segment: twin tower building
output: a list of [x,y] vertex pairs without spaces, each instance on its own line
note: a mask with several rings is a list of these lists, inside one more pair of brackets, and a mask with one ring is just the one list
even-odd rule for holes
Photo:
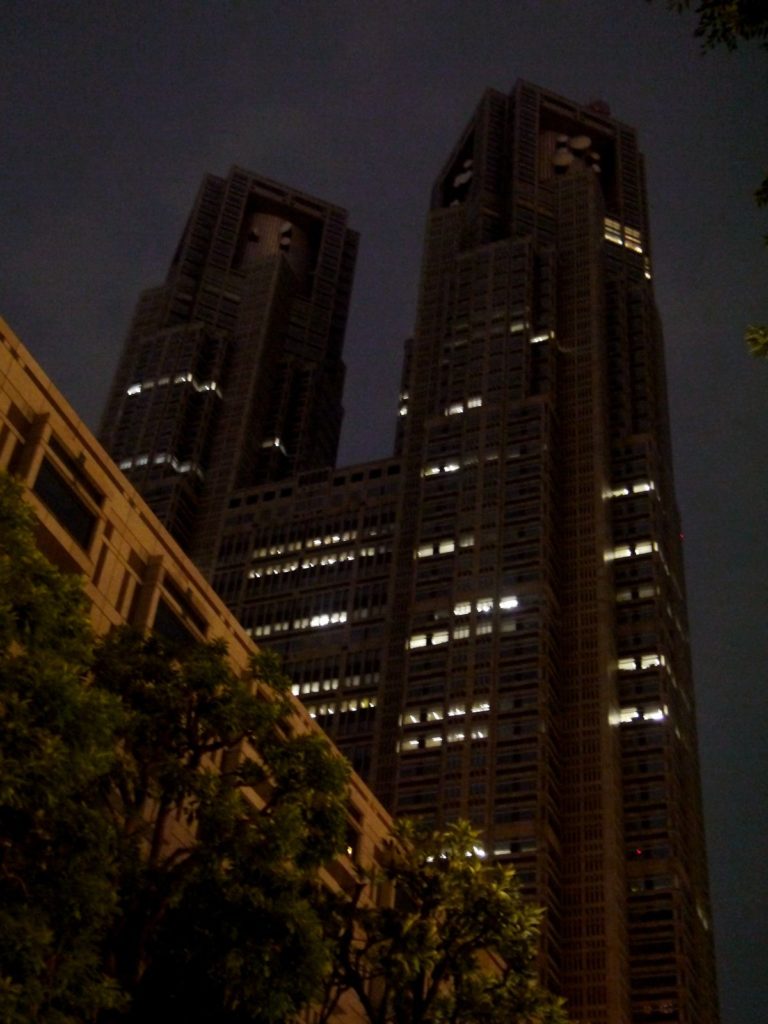
[[430,201],[416,327],[406,344],[394,455],[382,460],[336,469],[344,376],[342,348],[358,240],[341,209],[235,167],[226,178],[206,176],[164,283],[141,294],[100,430],[108,451],[257,641],[279,652],[299,698],[391,811],[441,824],[462,817],[482,830],[487,856],[513,862],[529,896],[546,908],[542,955],[543,980],[567,998],[572,1020],[592,1024],[715,1024],[717,1011],[680,533],[673,484],[661,330],[653,296],[653,270],[643,167],[634,130],[614,120],[601,102],[582,107],[522,81],[507,95],[489,89],[436,179]]

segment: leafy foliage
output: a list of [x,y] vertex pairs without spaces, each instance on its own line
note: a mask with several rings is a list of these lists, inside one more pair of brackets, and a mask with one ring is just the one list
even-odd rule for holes
[[[700,19],[694,34],[703,40],[702,49],[709,50],[721,45],[730,50],[736,50],[739,41],[759,41],[763,48],[768,49],[768,7],[765,0],[700,0],[693,9]],[[768,358],[768,324],[756,325],[752,324],[747,326],[744,340],[751,355],[761,358]],[[768,206],[768,176],[765,176],[754,194],[756,204],[761,207]],[[692,6],[691,0],[667,0],[668,8],[680,12],[690,10]],[[768,247],[768,236],[764,236],[764,242]]]
[[329,954],[318,914],[317,869],[344,845],[347,768],[319,735],[294,734],[286,683],[273,659],[259,655],[244,676],[230,669],[223,643],[176,645],[123,628],[98,641],[93,638],[79,581],[55,570],[35,548],[34,521],[14,484],[0,475],[0,1019],[5,1024],[76,1024],[180,1019],[238,1024],[271,1024],[291,1018],[317,991],[329,967]]
[[[754,325],[750,324],[746,329],[745,338],[750,354],[756,357],[768,359],[768,324]],[[766,176],[755,193],[755,201],[759,207],[768,207],[768,176]],[[764,238],[765,245],[768,246],[768,234]]]
[[[291,736],[285,683],[270,655],[256,658],[251,676],[242,679],[226,665],[223,644],[195,645],[170,656],[164,641],[123,630],[110,635],[96,652],[94,678],[118,696],[125,711],[119,735],[120,760],[107,800],[117,832],[121,869],[120,913],[106,943],[117,979],[134,1000],[126,1020],[177,1019],[264,1023],[284,1020],[316,992],[328,962],[314,900],[314,870],[341,849],[345,823],[345,765],[317,735]],[[264,699],[265,678],[270,684],[270,699]],[[254,756],[239,756],[244,745]],[[253,690],[258,679],[263,692]]]
[[750,354],[758,358],[763,358],[768,359],[768,325],[748,325],[745,334],[745,338]]
[[100,966],[100,938],[114,911],[116,899],[112,869],[114,853],[112,830],[97,805],[97,793],[114,765],[113,731],[118,717],[117,701],[87,684],[94,649],[83,597],[77,581],[56,571],[37,550],[32,517],[23,502],[18,488],[7,476],[0,475],[0,1013],[3,1022],[75,1022],[92,1015],[98,1007],[119,1004],[117,989]]
[[730,50],[736,49],[739,41],[759,40],[764,47],[768,47],[768,14],[764,0],[699,0],[694,4],[689,0],[668,0],[668,7],[679,12],[693,9],[699,19],[695,35],[700,38],[704,49],[711,49],[721,44]]
[[[329,915],[335,938],[335,966],[320,1019],[328,1022],[342,992],[353,990],[369,1024],[519,1024],[565,1024],[563,1004],[540,987],[536,973],[537,942],[542,912],[523,901],[513,868],[485,863],[479,851],[479,836],[467,823],[457,823],[440,832],[419,833],[413,826],[401,823],[395,835],[388,862],[379,875],[363,878],[353,894],[337,897]],[[372,906],[368,897],[374,885],[388,885],[395,899],[392,906]]]

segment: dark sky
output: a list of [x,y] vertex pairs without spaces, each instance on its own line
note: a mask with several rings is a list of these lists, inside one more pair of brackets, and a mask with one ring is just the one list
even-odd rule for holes
[[486,86],[507,89],[520,76],[581,102],[604,98],[615,116],[637,127],[648,166],[656,293],[665,327],[678,494],[683,520],[724,1024],[746,1024],[767,1018],[768,713],[767,682],[768,363],[751,361],[741,340],[746,322],[768,319],[768,251],[760,245],[768,220],[751,202],[768,154],[768,54],[753,45],[703,56],[691,35],[693,22],[642,0],[413,0],[409,3],[383,0],[197,0],[0,1],[0,312],[91,427],[95,427],[138,290],[161,282],[203,172],[225,174],[233,162],[347,207],[362,239],[347,345],[348,378],[342,462],[361,460],[390,452],[403,339],[413,325],[423,225],[431,183]]

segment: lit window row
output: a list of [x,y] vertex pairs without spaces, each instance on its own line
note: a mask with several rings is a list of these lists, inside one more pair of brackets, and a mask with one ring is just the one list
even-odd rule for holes
[[315,705],[305,705],[309,714],[313,719],[320,715],[333,715],[337,713],[347,713],[376,708],[376,699],[373,697],[364,697],[359,699],[355,698],[338,702],[333,702]]
[[300,619],[260,624],[249,629],[250,636],[257,637],[268,636],[274,633],[284,632],[292,630],[298,630],[322,628],[343,624],[347,622],[347,612],[333,612],[319,614],[309,617],[304,617]]
[[530,337],[530,343],[533,344],[542,343],[550,340],[554,340],[556,334],[551,330],[546,330],[535,334]]
[[464,402],[453,402],[444,409],[444,415],[449,416],[461,414],[470,409],[481,407],[483,403],[481,396],[477,395],[469,398]]
[[658,551],[658,545],[657,541],[644,540],[625,544],[617,546],[613,549],[605,553],[605,560],[608,562],[621,559],[648,554]]
[[[473,855],[482,858],[486,858],[487,854],[484,848],[478,845],[473,845],[472,850],[466,852],[465,856],[469,858]],[[426,857],[426,863],[432,863],[436,859],[432,854]],[[448,859],[448,855],[445,851],[439,854],[439,859],[444,860]]]
[[307,695],[312,693],[329,692],[336,691],[339,687],[339,678],[325,678],[327,679],[309,681],[299,684],[297,683],[292,685],[292,694],[295,696]]
[[642,655],[622,658],[618,660],[617,667],[619,671],[643,671],[651,668],[662,667],[667,663],[664,654],[652,653]]
[[435,464],[425,467],[422,472],[422,476],[426,477],[438,475],[442,473],[450,473],[458,471],[461,467],[458,462],[453,461],[442,465],[438,464]]
[[169,465],[176,472],[184,474],[192,472],[202,478],[203,474],[198,464],[191,461],[180,462],[175,456],[169,453],[160,453],[152,457],[144,454],[121,460],[119,464],[119,469],[127,469],[149,465]]
[[[335,691],[339,689],[340,682],[338,677],[321,678],[293,684],[291,689],[294,696],[303,696]],[[344,677],[344,688],[358,688],[362,685],[371,686],[378,684],[379,680],[379,671],[370,671],[363,673],[352,673]]]
[[255,559],[288,553],[301,550],[326,546],[355,540],[358,532],[354,530],[348,530],[337,533],[307,539],[288,542],[281,544],[276,544],[254,550],[252,558]]
[[154,388],[174,384],[190,383],[196,392],[213,392],[223,399],[223,395],[216,381],[198,382],[191,373],[184,373],[173,376],[164,376],[154,380],[135,383],[128,387],[126,393],[131,396],[145,392]]
[[[264,576],[277,575],[293,572],[299,570],[307,570],[349,561],[354,561],[357,556],[352,549],[340,551],[321,555],[309,556],[301,560],[284,561],[267,565],[251,570],[247,577],[251,579],[258,579]],[[360,550],[360,557],[375,555],[376,547],[368,547]]]
[[421,749],[428,749],[440,747],[444,743],[451,743],[462,742],[468,739],[475,740],[484,740],[488,738],[488,729],[484,725],[470,730],[458,729],[449,731],[444,736],[438,733],[425,735],[417,737],[410,737],[402,739],[398,745],[399,752],[409,752]]
[[641,254],[643,253],[642,236],[640,231],[626,226],[622,228],[621,223],[614,219],[606,217],[604,221],[604,236],[606,240],[614,244],[623,246],[633,251]]
[[622,485],[612,489],[608,489],[605,493],[605,497],[622,497],[655,490],[655,485],[653,481],[642,480],[631,484]]
[[294,628],[320,628],[332,625],[341,624],[347,621],[347,612],[333,612],[331,613],[323,613],[315,615],[307,619],[296,620],[294,624]]
[[[431,646],[437,646],[448,643],[451,639],[455,641],[469,638],[472,633],[476,636],[488,635],[493,632],[493,623],[489,620],[477,622],[473,631],[468,623],[454,626],[450,629],[446,628],[432,631],[431,633],[418,633],[411,635],[406,644],[406,648],[411,650]],[[501,633],[514,632],[517,628],[515,622],[508,622],[501,625]]]
[[633,589],[623,589],[616,592],[616,602],[622,602],[653,597],[658,594],[658,588],[651,584],[645,584]]
[[507,856],[513,853],[529,853],[537,851],[537,840],[533,837],[528,837],[498,842],[494,845],[494,856]]
[[474,546],[474,536],[471,534],[461,534],[457,540],[453,538],[445,538],[424,543],[418,546],[415,552],[415,557],[420,559],[437,555],[448,554],[453,552],[458,548],[470,548]]
[[442,704],[432,705],[425,708],[413,709],[404,713],[400,718],[400,725],[422,724],[426,722],[440,721],[447,717],[458,717],[469,713],[474,714],[490,712],[490,703],[486,701],[477,701],[470,704],[462,702],[451,703],[447,708]]
[[[455,472],[462,468],[478,465],[480,458],[475,454],[465,456],[462,460],[454,459],[444,463],[431,463],[423,467],[421,473],[422,477],[430,477],[442,474],[446,474]],[[482,460],[485,462],[495,462],[499,460],[499,456],[498,452],[487,452]],[[520,454],[519,449],[511,449],[507,456],[510,459],[519,457]]]
[[631,722],[646,721],[658,722],[666,720],[668,716],[668,708],[665,704],[664,706],[652,706],[642,707],[632,706],[621,708],[618,712],[613,714],[611,718],[611,724],[627,724]]
[[[473,609],[479,613],[484,614],[492,612],[496,606],[496,603],[492,597],[480,598],[473,601],[463,601],[456,604],[453,610],[453,614],[457,616],[469,615]],[[498,608],[505,611],[514,609],[518,607],[519,603],[518,599],[512,595],[508,595],[498,600]]]

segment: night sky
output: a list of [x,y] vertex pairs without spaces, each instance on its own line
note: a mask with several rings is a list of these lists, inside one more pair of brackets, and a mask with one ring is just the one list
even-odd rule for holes
[[768,219],[751,201],[768,157],[768,54],[754,45],[703,55],[692,35],[693,19],[668,13],[663,0],[488,0],[387,2],[383,0],[146,2],[0,0],[0,312],[89,425],[95,429],[139,289],[161,283],[203,173],[225,174],[234,163],[346,207],[362,239],[346,348],[348,370],[342,464],[391,452],[402,345],[414,322],[422,232],[432,182],[487,85],[504,91],[522,77],[581,102],[602,98],[617,118],[637,127],[647,160],[656,294],[665,328],[678,497],[683,519],[705,803],[724,1024],[747,1024],[768,1017],[766,954],[768,833],[767,584],[768,578],[768,364],[748,357],[742,338],[747,321],[768,321],[768,252],[761,243]]

